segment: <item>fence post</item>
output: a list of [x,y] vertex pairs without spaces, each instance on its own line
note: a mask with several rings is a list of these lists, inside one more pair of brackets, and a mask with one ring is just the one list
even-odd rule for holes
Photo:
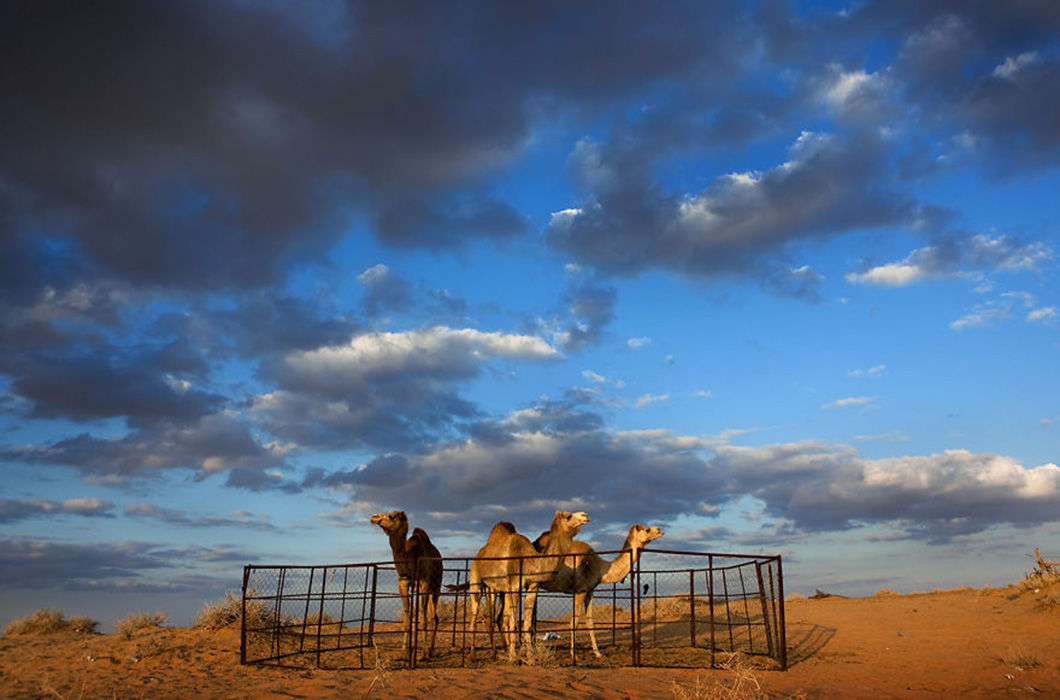
[[690,569],[689,573],[690,618],[690,646],[695,649],[696,643],[696,620],[695,575],[695,571]]
[[711,668],[715,667],[716,644],[715,637],[715,603],[714,598],[713,555],[708,555],[708,570],[707,574],[708,580],[708,597],[710,628]]
[[760,604],[762,609],[763,623],[766,638],[767,650],[767,654],[773,658],[774,652],[772,634],[770,626],[769,614],[766,599],[765,588],[761,570],[761,566],[760,562],[756,561],[755,566],[756,575],[758,583]]
[[781,670],[787,670],[787,653],[786,630],[784,589],[781,555],[776,557],[777,565],[777,582],[778,594],[777,598],[779,611],[777,618]]
[[247,626],[246,622],[247,618],[246,611],[247,607],[246,602],[250,565],[244,567],[244,571],[241,592],[241,633],[240,656],[240,665],[246,665],[246,652]]

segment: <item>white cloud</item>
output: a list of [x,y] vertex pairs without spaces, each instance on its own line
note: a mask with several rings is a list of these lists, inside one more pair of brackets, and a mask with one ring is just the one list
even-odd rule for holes
[[912,251],[904,260],[876,266],[859,273],[849,273],[844,277],[851,283],[888,287],[904,287],[929,278],[953,278],[966,277],[976,270],[1036,271],[1041,264],[1053,258],[1053,250],[1048,244],[1037,242],[1024,243],[1007,236],[990,237],[985,235],[974,235],[961,239],[949,240]]
[[669,394],[654,395],[652,394],[645,394],[637,399],[633,404],[634,408],[641,409],[653,404],[668,401],[670,398]]
[[862,273],[849,273],[844,277],[852,283],[894,287],[908,286],[924,278],[926,274],[924,270],[917,266],[904,263],[892,263],[872,268]]
[[396,332],[373,332],[355,337],[347,344],[294,353],[286,357],[283,362],[291,377],[322,387],[334,388],[350,382],[359,382],[370,376],[385,376],[411,373],[448,376],[468,374],[491,358],[503,358],[533,361],[549,361],[561,358],[559,352],[539,337],[495,332],[483,332],[473,329],[455,329],[439,326],[423,330]]
[[1057,321],[1060,316],[1056,307],[1052,306],[1032,310],[1027,315],[1027,321],[1037,323],[1049,324]]
[[875,441],[898,442],[908,441],[909,437],[905,434],[899,431],[891,431],[891,432],[879,434],[874,434],[858,435],[855,439],[859,441],[871,442]]
[[713,396],[711,390],[697,390],[695,396],[702,398],[712,398]]
[[1008,57],[992,71],[992,76],[1012,81],[1022,69],[1037,62],[1039,54],[1035,51],[1029,51],[1014,57]]
[[583,378],[584,378],[594,383],[604,383],[608,380],[603,376],[591,370],[584,370],[581,374]]
[[848,376],[855,377],[878,376],[882,374],[886,371],[886,366],[882,364],[865,369],[857,369],[848,371]]
[[826,409],[837,409],[857,407],[867,407],[876,401],[876,397],[847,397],[822,405],[821,408]]
[[647,337],[635,337],[627,340],[627,346],[632,349],[638,349],[647,345],[651,343],[651,338]]
[[950,323],[949,327],[954,330],[961,331],[971,328],[988,328],[999,322],[1006,320],[1012,316],[1012,305],[999,301],[992,301],[977,306],[971,311],[960,318]]

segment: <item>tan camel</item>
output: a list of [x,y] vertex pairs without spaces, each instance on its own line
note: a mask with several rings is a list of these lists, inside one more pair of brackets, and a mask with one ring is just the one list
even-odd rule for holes
[[[429,641],[423,652],[423,659],[429,658],[433,651],[439,621],[437,607],[443,573],[443,564],[439,550],[432,544],[426,532],[420,528],[415,528],[411,536],[406,540],[408,529],[408,520],[404,511],[394,511],[390,513],[377,513],[371,517],[371,522],[380,526],[389,539],[394,563],[399,579],[399,592],[403,608],[404,638],[404,648],[409,649],[413,616],[417,602],[423,613],[423,626],[425,643],[427,639],[429,619],[431,622]],[[416,598],[411,600],[410,591]]]
[[[518,533],[510,522],[499,522],[491,531],[486,544],[479,551],[469,571],[469,586],[471,605],[471,646],[470,657],[474,659],[479,600],[484,590],[489,598],[504,594],[504,622],[502,626],[502,637],[508,648],[509,661],[515,661],[518,624],[518,610],[522,589],[527,591],[522,633],[523,643],[528,642],[532,613],[539,585],[552,577],[571,548],[573,540],[581,526],[589,522],[589,517],[583,512],[576,513],[557,511],[549,531],[549,541],[540,553],[527,538]],[[493,605],[490,599],[489,612],[492,626]]]
[[[578,614],[582,614],[589,632],[593,652],[597,658],[602,656],[597,646],[592,615],[592,597],[595,589],[600,583],[611,584],[624,580],[648,543],[663,536],[663,531],[657,527],[646,527],[635,523],[631,528],[619,554],[610,562],[603,559],[585,542],[573,541],[569,555],[565,558],[562,565],[549,580],[541,584],[541,589],[552,592],[574,594],[575,602],[572,622],[571,651],[573,656]],[[552,534],[545,532],[533,543],[536,549],[544,550],[548,545]]]

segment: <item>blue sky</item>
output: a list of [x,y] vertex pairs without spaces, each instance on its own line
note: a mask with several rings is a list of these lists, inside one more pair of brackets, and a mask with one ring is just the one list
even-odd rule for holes
[[0,617],[2,622],[46,605],[108,621],[137,609],[163,609],[179,623],[238,583],[244,563],[324,563],[386,559],[386,541],[367,517],[401,507],[449,556],[473,554],[497,519],[536,535],[561,507],[591,514],[582,537],[605,549],[617,547],[632,522],[662,526],[671,548],[783,553],[790,591],[849,593],[1008,583],[1025,573],[1030,551],[1060,543],[1060,275],[1056,193],[1060,188],[1060,12],[1052,2],[648,3],[351,3],[339,2],[10,3],[2,10],[4,129],[0,135],[0,343]]

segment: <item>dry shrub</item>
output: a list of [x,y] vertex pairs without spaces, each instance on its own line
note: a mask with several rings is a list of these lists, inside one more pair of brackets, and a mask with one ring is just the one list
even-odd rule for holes
[[806,600],[805,596],[798,594],[790,594],[785,598],[785,602],[798,602]]
[[1018,584],[1018,588],[1025,592],[1030,592],[1035,594],[1038,607],[1047,609],[1060,605],[1060,561],[1046,561],[1036,547],[1033,557],[1036,562],[1036,568],[1030,573]]
[[521,645],[519,649],[519,659],[525,666],[554,667],[560,665],[560,657],[556,649],[544,640],[537,637],[531,637],[530,642]]
[[97,628],[100,623],[93,619],[86,616],[79,616],[69,620],[69,626],[72,631],[83,634],[95,634],[98,632]]
[[898,592],[888,588],[883,588],[875,592],[875,597],[891,597],[901,595]]
[[150,613],[139,612],[133,613],[115,622],[115,631],[126,638],[130,638],[137,632],[144,629],[159,627],[168,620],[168,615],[161,612]]
[[12,621],[4,630],[5,635],[45,634],[66,631],[72,631],[85,634],[92,634],[96,633],[99,622],[84,616],[77,617],[69,621],[65,620],[62,611],[43,608],[28,616]]
[[1031,590],[1049,588],[1060,584],[1060,562],[1047,562],[1041,557],[1040,553],[1036,548],[1035,552],[1036,568],[1024,578],[1020,585],[1025,590]]
[[[207,603],[197,616],[195,626],[211,630],[218,630],[241,621],[243,608],[241,596],[237,592],[229,591],[224,594],[221,600]],[[258,600],[247,600],[247,627],[256,628],[271,626],[272,616],[265,602]],[[252,589],[248,589],[248,597],[252,598],[258,594]]]
[[1020,670],[1037,667],[1042,665],[1042,661],[1032,652],[1028,650],[1022,645],[1014,645],[997,657],[1001,662]]
[[769,697],[763,690],[753,671],[738,653],[730,653],[727,659],[720,664],[721,668],[731,673],[731,677],[724,682],[720,681],[710,684],[705,683],[701,677],[697,675],[692,685],[682,685],[675,680],[673,684],[673,697],[677,700],[763,700]]

